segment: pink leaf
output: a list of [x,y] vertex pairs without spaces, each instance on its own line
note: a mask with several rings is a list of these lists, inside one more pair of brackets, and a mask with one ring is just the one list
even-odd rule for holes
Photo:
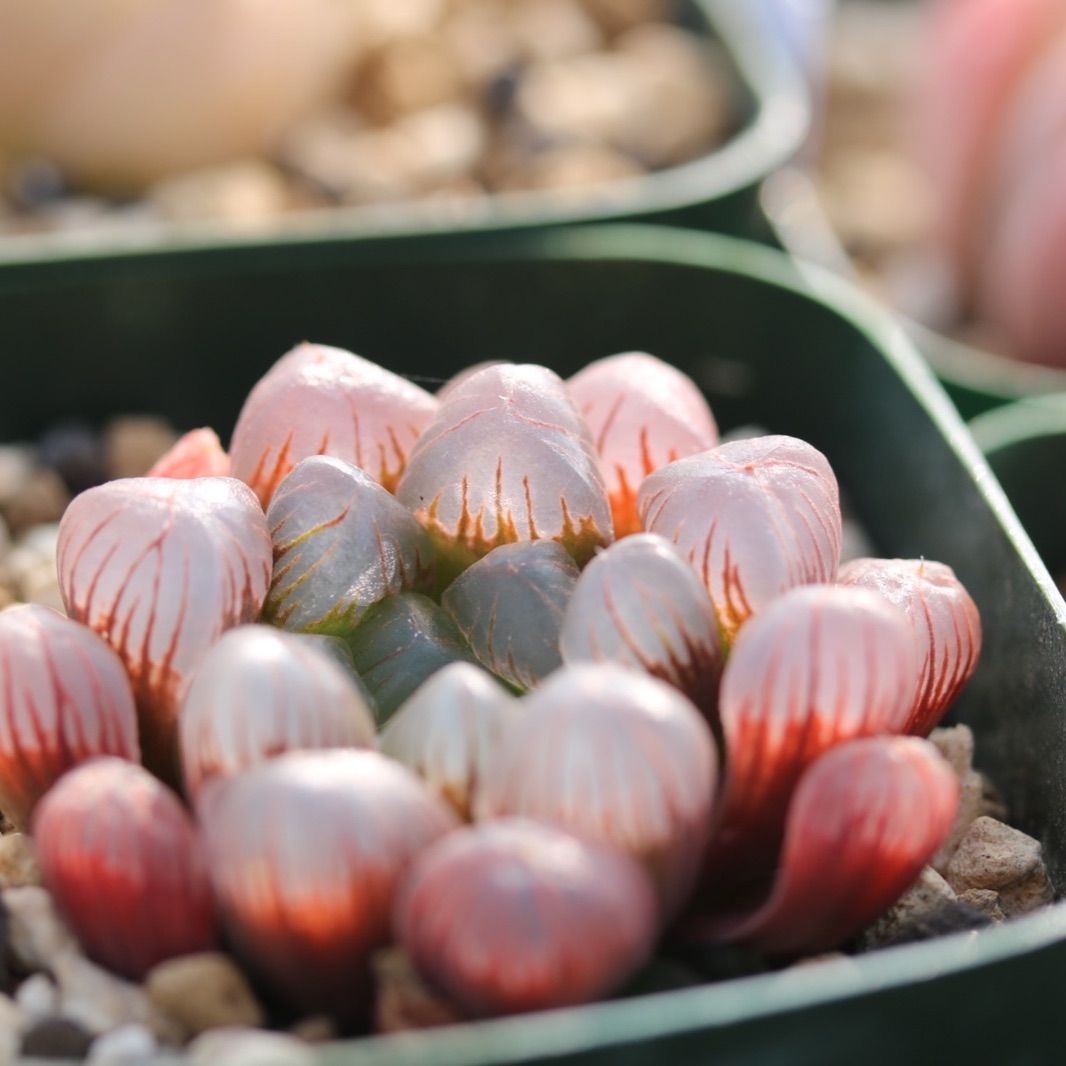
[[282,479],[301,459],[318,454],[333,456],[359,467],[389,490],[394,490],[416,441],[439,407],[435,398],[411,382],[363,358],[343,350],[316,344],[302,344],[283,357],[254,387],[242,408],[230,447],[234,475],[251,486],[265,508]]
[[169,781],[177,780],[176,723],[178,709],[190,671],[226,629],[258,619],[269,584],[273,554],[264,516],[252,492],[238,481],[227,478],[167,479],[143,478],[116,481],[85,491],[71,503],[61,523],[57,551],[60,586],[69,616],[90,626],[117,650],[131,679],[137,704],[146,765]]
[[903,732],[927,737],[956,698],[976,669],[980,654],[982,635],[980,615],[976,605],[950,567],[934,561],[889,559],[857,559],[842,567],[837,578],[841,585],[869,588],[906,613],[916,643],[920,673],[914,709]]
[[556,824],[582,837],[619,847],[645,866],[656,885],[666,917],[672,916],[684,901],[694,881],[708,835],[716,774],[716,750],[710,731],[694,706],[673,688],[645,674],[610,664],[564,666],[522,701],[523,712],[507,731],[474,803],[478,820],[514,815]]
[[186,479],[209,476],[230,477],[230,461],[215,432],[207,427],[187,432],[162,456],[148,472],[147,476]]
[[308,641],[266,626],[242,626],[225,633],[202,659],[194,674],[181,710],[179,726],[184,779],[189,797],[194,803],[204,783],[219,776],[230,777],[278,754],[299,750],[373,746],[375,730],[372,712],[342,667]]
[[707,883],[730,879],[738,869],[758,874],[776,851],[793,789],[804,770],[828,749],[855,737],[903,732],[912,709],[917,676],[917,658],[908,623],[899,610],[868,590],[825,586],[797,589],[781,597],[741,631],[723,674],[719,708],[726,749],[726,774],[719,819],[706,862]]
[[201,808],[212,877],[224,922],[237,950],[289,1002],[304,1009],[350,1019],[367,1007],[368,966],[372,953],[391,941],[390,913],[397,886],[416,856],[457,824],[449,808],[406,769],[371,751],[336,750],[283,755],[205,789]]
[[778,596],[796,586],[831,581],[835,576],[840,556],[841,520],[837,482],[823,454],[801,440],[783,436],[768,436],[734,442],[668,465],[645,479],[637,498],[644,529],[673,541],[701,577],[714,603],[723,639],[730,643],[744,622]]
[[602,997],[620,985],[649,957],[659,923],[655,896],[642,869],[621,852],[579,840],[559,830],[517,819],[508,819],[458,831],[434,845],[420,858],[403,885],[394,910],[397,939],[426,979],[475,1015],[493,1015],[579,1004]]
[[451,577],[499,545],[525,540],[549,539],[558,541],[581,565],[613,537],[607,493],[586,426],[568,396],[561,380],[546,367],[502,365],[489,366],[454,387],[416,446],[396,494],[416,515],[446,558]]
[[179,955],[213,949],[216,942],[214,905],[200,838],[177,797],[141,767],[112,757],[88,762],[65,775],[40,803],[34,819],[34,837],[45,883],[89,955],[127,978],[140,979],[157,963]]
[[0,810],[19,827],[25,826],[34,805],[61,775],[75,765],[98,755],[113,755],[139,763],[140,757],[134,700],[122,662],[108,644],[89,629],[42,605],[22,605],[0,612]]
[[569,393],[588,424],[601,459],[611,501],[616,538],[641,530],[637,507],[637,492],[644,478],[666,464],[714,447],[718,441],[718,429],[708,404],[693,381],[677,369],[651,355],[635,352],[611,356],[592,363],[568,380]]
[[714,938],[747,943],[769,954],[817,953],[837,947],[885,911],[916,878],[948,834],[958,807],[959,783],[950,767],[928,742],[915,738],[866,738],[842,745],[822,757],[802,777],[791,807],[777,877],[769,901],[749,915],[719,923]]

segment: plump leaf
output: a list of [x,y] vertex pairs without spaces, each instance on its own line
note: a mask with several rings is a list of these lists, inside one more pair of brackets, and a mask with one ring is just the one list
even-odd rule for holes
[[60,585],[68,614],[103,636],[119,654],[132,681],[139,714],[142,747],[147,765],[168,780],[177,780],[176,718],[186,682],[202,656],[227,629],[258,619],[270,580],[272,553],[265,517],[250,489],[235,479],[206,477],[189,480],[143,478],[118,480],[83,492],[67,509],[60,527],[57,554]]
[[568,380],[569,393],[590,427],[610,494],[616,538],[638,532],[641,528],[637,505],[637,492],[644,478],[666,464],[714,447],[718,441],[717,425],[702,393],[690,378],[666,362],[646,353],[634,352],[610,356],[592,363]]
[[499,546],[455,579],[444,594],[441,602],[465,636],[478,660],[484,667],[519,689],[529,689],[562,664],[559,648],[559,637],[564,613],[580,573],[567,551],[554,541],[535,541]]
[[474,658],[462,634],[447,613],[430,599],[420,594],[410,593],[388,598],[370,610],[350,640],[355,668],[373,696],[377,708],[379,724],[385,722],[412,694],[426,680],[449,663],[459,661],[474,662]]
[[468,377],[453,388],[415,448],[397,491],[398,498],[419,517],[444,559],[448,579],[499,545],[525,540],[557,540],[581,565],[613,537],[607,494],[588,431],[559,378],[546,368],[535,366],[492,365]]
[[840,561],[841,519],[837,481],[825,457],[806,442],[787,436],[769,436],[736,441],[674,463],[649,476],[640,488],[638,503],[644,528],[672,540],[699,573],[714,602],[723,639],[730,643],[742,624],[778,596],[796,586],[833,581]]
[[395,488],[416,439],[438,410],[435,398],[411,382],[363,358],[341,349],[303,343],[286,355],[256,384],[243,406],[230,444],[233,474],[251,486],[265,508],[284,477],[301,459],[318,454],[334,456],[361,468],[390,491]]
[[565,662],[614,662],[647,672],[679,688],[707,715],[714,717],[721,666],[718,628],[713,604],[695,572],[669,540],[653,534],[637,534],[618,542],[596,557],[582,573],[566,611],[561,634],[561,651]]
[[432,552],[427,536],[417,521],[396,499],[359,468],[336,458],[317,456],[301,461],[280,485],[266,513],[275,557],[271,588],[265,608],[265,619],[292,631],[349,635],[369,608],[390,595],[427,588],[432,582]]

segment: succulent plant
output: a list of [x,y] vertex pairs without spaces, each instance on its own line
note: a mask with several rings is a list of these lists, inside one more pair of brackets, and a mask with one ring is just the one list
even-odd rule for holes
[[1036,57],[1047,52],[1048,42],[1066,29],[1066,11],[1058,0],[942,0],[933,6],[924,33],[914,111],[919,157],[928,175],[939,244],[953,266],[965,300],[977,277],[988,250],[982,246],[989,233],[989,213],[997,194],[996,184],[1003,167],[997,156],[1004,146],[1004,122],[1026,73]]
[[459,576],[444,593],[441,603],[462,631],[479,663],[518,689],[529,689],[562,664],[559,648],[560,629],[566,607],[580,573],[570,554],[556,541],[517,541],[494,549]]
[[613,662],[644,671],[677,687],[714,720],[721,666],[718,625],[712,601],[696,573],[672,543],[655,534],[635,534],[610,546],[585,568],[572,595],[563,622],[560,647],[565,662]]
[[578,835],[620,848],[642,863],[651,875],[667,918],[676,913],[693,884],[709,832],[716,773],[716,753],[712,734],[694,706],[674,688],[645,674],[611,664],[582,664],[562,668],[522,701],[522,713],[506,732],[486,778],[476,792],[475,813],[478,820],[514,816],[554,823]]
[[976,669],[980,654],[982,635],[980,615],[976,605],[950,567],[935,561],[863,558],[851,561],[840,569],[837,580],[841,585],[868,588],[900,608],[906,615],[917,645],[920,674],[915,704],[910,719],[902,731],[926,737],[938,723]]
[[16,827],[24,827],[35,804],[66,770],[95,756],[112,755],[140,762],[136,712],[129,681],[120,659],[108,644],[89,629],[41,605],[21,605],[0,612],[0,809]]
[[206,654],[194,672],[178,719],[182,763],[187,794],[194,802],[205,784],[216,777],[231,777],[266,759],[288,751],[373,746],[375,731],[373,715],[348,675],[327,653],[294,636],[266,626],[252,625],[229,630]]
[[437,401],[418,386],[351,352],[321,345],[303,343],[278,361],[254,387],[242,408],[231,444],[232,473],[251,486],[265,508],[282,480],[299,461],[313,455],[330,455],[354,464],[390,491],[396,487],[416,440],[437,411]]
[[388,598],[373,608],[353,634],[350,642],[356,670],[369,690],[376,705],[379,724],[384,723],[415,691],[423,682],[448,664],[459,661],[474,662],[474,658],[462,634],[450,617],[433,601],[421,594],[409,593]]
[[736,441],[668,465],[646,478],[639,491],[638,504],[644,528],[672,540],[700,575],[714,603],[723,640],[730,644],[742,624],[776,597],[796,586],[833,581],[839,564],[841,541],[841,515],[836,477],[823,454],[805,442],[788,436],[768,436]]
[[57,553],[60,586],[69,617],[90,626],[116,649],[130,676],[138,708],[141,742],[146,764],[170,782],[177,780],[176,719],[189,674],[206,650],[230,627],[257,620],[269,585],[272,553],[264,515],[247,487],[230,478],[140,478],[119,480],[85,491],[70,504],[61,522]]
[[186,479],[208,476],[227,477],[231,474],[229,457],[223,449],[216,433],[209,428],[201,428],[187,432],[149,469],[147,476]]
[[544,366],[491,365],[465,379],[450,391],[438,414],[418,441],[397,491],[398,498],[413,511],[427,529],[441,557],[443,577],[448,580],[497,546],[523,540],[556,539],[581,565],[613,537],[609,503],[588,430],[566,392],[563,382]]
[[465,662],[456,662],[442,668],[416,690],[384,727],[380,740],[381,752],[402,763],[418,775],[466,820],[470,819],[474,787],[485,778],[506,729],[522,712],[516,700],[480,668]]
[[282,481],[267,510],[267,520],[274,547],[274,571],[263,617],[275,624],[296,631],[349,636],[371,606],[394,594],[427,589],[432,585],[432,551],[426,533],[411,514],[365,472],[345,461],[323,455],[302,460]]
[[719,709],[726,751],[726,773],[706,869],[709,882],[733,880],[739,870],[757,876],[776,853],[792,793],[803,771],[824,752],[844,741],[869,735],[902,733],[911,717],[918,675],[917,653],[904,613],[868,589],[814,586],[796,589],[779,598],[741,630],[723,673]]
[[817,760],[801,778],[790,807],[782,849],[772,889],[766,900],[748,912],[710,919],[703,925],[703,935],[712,939],[746,943],[770,955],[814,954],[838,947],[887,909],[916,878],[949,832],[959,806],[959,784],[955,774],[930,743],[914,737],[879,737],[854,740],[836,747]]
[[34,839],[45,884],[90,957],[128,978],[141,979],[155,964],[175,956],[212,949],[216,941],[214,904],[200,837],[177,797],[142,767],[118,758],[98,758],[69,771],[39,803],[33,822]]
[[644,478],[664,465],[714,447],[718,442],[718,428],[707,402],[695,383],[678,369],[647,353],[634,352],[615,355],[593,362],[568,380],[568,391],[587,422],[600,457],[610,497],[616,537],[621,538],[642,529],[637,506],[637,492]]
[[290,754],[262,763],[237,777],[210,785],[204,795],[204,827],[211,872],[224,923],[239,953],[294,1006],[351,1019],[365,1009],[370,955],[391,940],[390,915],[394,892],[416,856],[457,824],[452,811],[405,768],[371,751],[337,750]]
[[459,830],[438,842],[419,859],[403,883],[395,910],[396,937],[430,985],[441,988],[471,1014],[483,1016],[580,1004],[605,995],[621,985],[650,955],[658,926],[657,901],[643,870],[622,852],[575,838],[560,830],[517,818]]

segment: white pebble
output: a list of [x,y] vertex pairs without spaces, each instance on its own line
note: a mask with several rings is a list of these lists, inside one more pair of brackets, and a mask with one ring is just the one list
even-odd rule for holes
[[157,1051],[158,1045],[153,1035],[145,1026],[137,1024],[127,1024],[98,1037],[94,1040],[87,1057],[87,1062],[110,1066],[137,1066],[149,1058]]
[[57,1013],[59,1000],[57,988],[51,979],[43,973],[35,973],[20,984],[15,994],[15,1003],[31,1022]]

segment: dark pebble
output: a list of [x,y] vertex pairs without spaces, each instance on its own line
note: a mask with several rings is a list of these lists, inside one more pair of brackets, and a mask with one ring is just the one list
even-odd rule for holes
[[70,491],[75,495],[108,479],[104,448],[100,435],[83,423],[72,422],[58,425],[48,431],[41,437],[38,447],[40,461],[58,473]]
[[21,1049],[21,1054],[26,1057],[61,1059],[83,1059],[87,1054],[94,1038],[92,1034],[75,1022],[61,1016],[48,1016],[31,1025],[23,1034]]
[[[950,934],[981,929],[993,924],[991,920],[985,913],[961,901],[944,903],[919,920],[913,920],[891,937],[877,940],[875,949],[922,941]],[[866,946],[861,944],[857,946],[860,951]]]

